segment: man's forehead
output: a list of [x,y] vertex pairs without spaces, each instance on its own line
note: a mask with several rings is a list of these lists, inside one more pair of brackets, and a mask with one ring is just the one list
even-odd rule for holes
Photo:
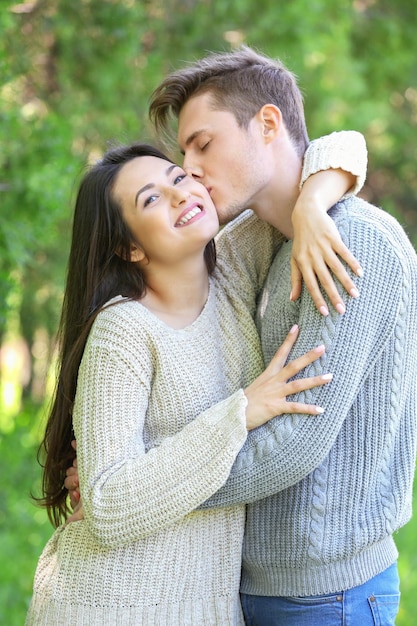
[[[204,133],[213,132],[222,124],[222,118],[233,116],[231,112],[212,108],[207,98],[207,94],[201,94],[200,96],[196,96],[187,101],[179,113],[177,139],[182,150],[193,142],[197,138]],[[227,120],[228,124],[231,121]]]
[[196,96],[191,98],[184,104],[179,113],[178,120],[178,127],[179,133],[183,129],[187,128],[192,124],[200,126],[207,124],[213,111],[205,100],[204,95]]

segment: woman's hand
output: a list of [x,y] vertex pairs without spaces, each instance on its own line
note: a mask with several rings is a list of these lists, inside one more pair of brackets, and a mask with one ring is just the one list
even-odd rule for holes
[[83,506],[81,500],[80,500],[73,510],[73,513],[66,519],[65,524],[66,525],[76,521],[80,521],[84,519],[84,515]]
[[342,196],[348,184],[344,179],[348,174],[339,170],[328,170],[314,174],[306,181],[292,213],[292,223],[294,232],[291,265],[291,299],[296,300],[300,295],[303,280],[318,310],[324,315],[328,315],[328,307],[319,286],[327,293],[332,304],[339,313],[344,313],[345,307],[334,281],[333,274],[351,297],[357,298],[360,294],[341,261],[344,260],[357,276],[361,276],[363,272],[359,263],[343,242],[335,224],[327,214],[327,209]]
[[[79,504],[80,500],[80,496],[79,481],[77,463],[77,457],[74,458],[73,465],[66,470],[66,477],[64,481],[64,486],[68,491],[71,506],[74,511]],[[71,443],[74,450],[76,451],[76,442],[74,439]]]
[[299,413],[315,415],[323,413],[324,409],[318,406],[305,404],[298,402],[287,401],[286,397],[306,390],[326,384],[332,380],[332,374],[326,374],[318,376],[288,381],[303,369],[324,354],[325,350],[323,345],[317,347],[286,365],[285,363],[299,333],[298,327],[294,326],[264,372],[249,385],[244,391],[248,401],[246,412],[247,430],[256,428],[277,415],[288,413]]

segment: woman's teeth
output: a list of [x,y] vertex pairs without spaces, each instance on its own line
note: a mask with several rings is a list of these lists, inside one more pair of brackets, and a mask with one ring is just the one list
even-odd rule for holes
[[196,207],[190,211],[183,216],[176,224],[177,225],[183,225],[193,218],[196,215],[202,211],[201,207]]

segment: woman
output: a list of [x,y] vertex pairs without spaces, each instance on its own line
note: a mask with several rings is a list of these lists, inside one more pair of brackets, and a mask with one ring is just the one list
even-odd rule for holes
[[[242,215],[219,239],[219,261],[215,268],[213,238],[218,229],[217,214],[207,191],[157,150],[138,144],[110,151],[85,177],[78,193],[63,315],[61,368],[55,400],[47,426],[44,444],[47,453],[44,477],[45,503],[56,524],[66,509],[62,477],[71,455],[72,423],[77,441],[78,463],[85,519],[57,528],[39,560],[27,624],[179,624],[243,624],[239,598],[240,556],[244,522],[244,507],[202,511],[194,510],[224,483],[249,430],[282,413],[321,413],[322,408],[285,401],[289,395],[330,381],[331,375],[286,382],[323,353],[322,345],[283,367],[298,331],[295,327],[264,374],[259,342],[252,315],[272,257],[279,242],[270,228],[250,214]],[[237,263],[227,238],[259,253]]]

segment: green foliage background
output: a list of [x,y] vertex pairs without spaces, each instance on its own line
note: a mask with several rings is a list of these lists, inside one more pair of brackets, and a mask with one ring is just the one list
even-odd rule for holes
[[[154,139],[147,117],[148,96],[167,72],[210,51],[227,50],[243,42],[282,59],[298,75],[305,98],[308,125],[311,138],[339,129],[357,129],[365,135],[369,151],[368,181],[362,195],[396,215],[417,245],[417,179],[415,172],[417,145],[417,47],[415,33],[417,6],[414,0],[296,0],[138,0],[43,0],[21,3],[0,0],[0,340],[1,350],[0,463],[0,622],[12,626],[23,623],[37,558],[51,530],[44,513],[30,504],[29,491],[39,489],[39,471],[35,457],[42,427],[43,407],[48,398],[48,367],[52,360],[68,251],[72,200],[75,183],[86,162],[96,158],[111,140]],[[417,524],[414,520],[398,534],[403,600],[398,625],[410,626],[414,619],[413,591],[417,592]]]

